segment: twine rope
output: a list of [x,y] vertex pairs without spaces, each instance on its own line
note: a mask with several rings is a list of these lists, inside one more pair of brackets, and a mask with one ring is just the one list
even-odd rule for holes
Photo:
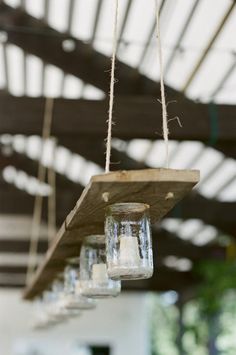
[[108,122],[108,127],[106,143],[106,158],[105,169],[105,173],[108,173],[110,170],[111,148],[112,131],[113,117],[114,94],[115,76],[115,63],[117,47],[117,43],[118,23],[118,11],[119,9],[118,0],[115,0],[114,15],[113,28],[113,32],[112,39],[113,37],[112,47],[111,68],[110,90],[109,95],[109,104],[108,119],[107,124]]
[[[42,208],[43,196],[37,193],[35,197],[34,207],[33,214],[33,218],[31,230],[30,242],[28,264],[26,278],[26,284],[28,285],[34,272],[35,267],[37,263],[37,254],[38,244],[40,232],[40,228],[42,212]],[[52,115],[54,102],[53,98],[47,98],[45,104],[44,118],[43,122],[42,139],[42,147],[47,139],[50,137],[52,120]],[[46,167],[42,163],[42,149],[41,156],[39,160],[38,170],[38,174],[37,176],[39,183],[43,183],[45,181],[46,173]]]
[[53,137],[52,140],[53,146],[52,159],[52,163],[48,169],[48,182],[51,188],[51,192],[48,197],[48,244],[50,244],[54,237],[56,233],[56,175],[55,170],[53,167],[53,161],[54,163],[56,149],[57,141],[55,137]]
[[160,70],[160,85],[161,93],[162,115],[162,126],[163,136],[165,144],[166,156],[165,163],[165,167],[168,168],[169,166],[169,146],[168,135],[169,137],[168,121],[167,108],[165,92],[164,79],[163,59],[162,50],[161,36],[160,23],[160,4],[159,0],[155,0],[156,10],[156,27],[158,42],[157,40],[158,48],[158,54]]

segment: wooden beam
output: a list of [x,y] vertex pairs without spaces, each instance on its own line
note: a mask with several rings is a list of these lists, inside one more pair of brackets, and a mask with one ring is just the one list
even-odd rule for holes
[[[25,239],[17,240],[6,238],[5,239],[1,238],[0,241],[0,249],[1,253],[17,253],[15,254],[22,253],[28,253],[30,249],[30,241],[29,243],[30,236],[28,235]],[[37,250],[39,254],[43,254],[47,252],[48,246],[48,242],[45,240],[39,240],[38,246],[38,250]]]
[[[6,167],[9,166],[13,166],[18,170],[24,171],[26,173],[30,176],[33,176],[37,178],[38,172],[38,161],[33,160],[27,157],[26,155],[18,153],[14,151],[12,151],[10,155],[4,155],[0,153],[0,170],[2,170]],[[75,188],[75,183],[71,181],[65,176],[61,174],[56,173],[56,186],[62,187],[64,189]],[[0,144],[0,152],[5,150],[4,149],[4,145]],[[0,183],[4,181],[1,175],[0,178]],[[81,189],[82,191],[82,186]]]
[[[189,272],[181,272],[169,269],[165,267],[160,267],[157,271],[156,277],[152,277],[151,279],[147,280],[126,281],[122,282],[122,291],[133,291],[142,292],[147,291],[162,292],[170,290],[175,290],[181,292],[187,289],[197,285],[201,280],[194,275],[193,273]],[[25,282],[23,282],[22,274],[20,272],[13,278],[9,278],[3,277],[2,280],[0,274],[0,288],[21,288],[25,287]]]
[[[179,203],[175,210],[174,208],[167,217],[172,217],[184,219],[193,218],[198,218],[202,220],[207,224],[214,225],[219,229],[230,235],[236,236],[236,225],[234,216],[235,207],[235,203],[219,202],[213,200],[209,200],[197,194],[189,196]],[[64,177],[57,174],[57,204],[58,208],[57,215],[57,220],[60,225],[65,217],[67,212],[72,209],[74,204],[84,188],[81,185],[73,183]],[[29,214],[33,209],[33,198],[3,183],[0,187],[1,197],[3,202],[0,206],[0,213],[19,213],[20,209],[24,213]],[[85,155],[87,159],[91,159],[98,164],[102,164],[104,159],[102,152],[104,147],[99,140],[92,140],[90,150],[88,141],[81,140],[77,143],[74,139],[72,142],[67,139],[62,141],[75,152],[78,148],[78,153]],[[0,160],[0,166],[11,164],[15,165],[17,168],[25,170],[28,174],[36,175],[37,168],[37,164],[29,160],[22,155],[14,154],[10,157],[2,157]],[[118,168],[127,169],[140,169],[145,168],[144,164],[136,162],[123,153],[113,150],[113,160],[120,163],[113,166],[116,170]],[[44,216],[46,219],[47,213],[46,211],[47,207],[45,204]],[[19,196],[15,199],[15,192]]]
[[[28,215],[33,214],[34,196],[30,195],[23,191],[19,190],[13,186],[6,183],[0,185],[0,214],[26,214]],[[58,192],[57,195],[57,224],[61,224],[65,218],[68,213],[73,207],[81,193],[81,187],[78,187],[78,190],[76,192],[76,187],[72,193],[70,189],[63,190],[63,193]],[[47,202],[45,198],[44,200],[43,215],[43,219],[46,220],[47,218]]]
[[[106,134],[106,120],[108,103],[105,99],[100,101],[82,100],[55,99],[54,116],[52,128],[52,134],[58,137],[59,140],[68,138],[85,139],[100,139],[102,143]],[[116,124],[113,130],[113,137],[129,140],[136,138],[159,139],[162,131],[161,122],[161,107],[154,98],[146,97],[117,97],[115,104],[115,120]],[[45,103],[44,98],[20,98],[7,95],[0,95],[0,115],[5,118],[0,123],[0,133],[19,134],[31,135],[32,134],[41,135],[43,114]],[[206,104],[187,103],[182,101],[177,104],[169,105],[169,117],[173,117],[178,116],[183,124],[182,128],[174,121],[170,122],[170,138],[177,140],[197,140],[208,143],[212,136],[212,131],[211,122],[209,114],[209,106]],[[233,146],[236,136],[235,106],[225,105],[218,105],[218,130],[217,145],[230,144]]]
[[[0,29],[8,33],[8,42],[16,45],[22,48],[23,50],[40,58],[45,62],[55,65],[64,71],[82,79],[84,82],[89,83],[99,88],[105,92],[109,92],[110,68],[110,58],[94,50],[92,46],[72,37],[69,33],[61,33],[51,28],[41,21],[29,15],[20,9],[14,9],[1,2],[0,5]],[[116,86],[116,94],[150,94],[156,96],[160,89],[158,83],[150,79],[139,73],[137,69],[131,67],[117,60],[116,65],[116,77],[119,78],[119,82]],[[75,43],[75,50],[72,52],[64,52],[62,43],[67,39],[72,39]],[[178,93],[173,89],[166,89],[170,96],[184,97]]]
[[[219,229],[230,235],[236,235],[236,225],[235,216],[236,202],[221,202],[214,200],[209,200],[197,194],[193,194],[188,196],[176,206],[166,217],[183,219],[196,218],[200,219],[207,224],[215,226]],[[0,214],[24,214],[28,215],[32,214],[33,209],[34,197],[24,192],[17,189],[11,185],[4,183],[0,184]],[[74,188],[58,188],[57,195],[57,223],[61,224],[70,210],[73,208],[82,191],[81,185],[74,184]],[[44,213],[43,217],[47,219],[47,207],[45,203]]]
[[180,257],[187,258],[195,262],[201,260],[214,259],[221,260],[225,260],[226,254],[226,248],[220,246],[216,244],[207,245],[203,246],[198,246],[194,245],[189,241],[183,240],[179,238],[176,234],[169,232],[163,229],[158,230],[154,229],[152,233],[153,239],[154,252],[158,251],[156,257],[158,259],[165,256],[172,255]]
[[24,283],[21,281],[20,280],[17,284],[13,284],[5,283],[3,282],[4,281],[0,282],[0,289],[21,289],[25,287],[25,283]]
[[183,86],[182,91],[185,92],[189,87],[195,78],[201,67],[205,61],[207,56],[209,53],[212,47],[215,43],[219,36],[225,28],[225,23],[226,25],[227,21],[233,12],[235,8],[236,3],[235,0],[233,0],[233,1],[229,3],[229,6],[226,11],[223,15],[222,19],[219,22],[215,32],[213,34],[208,43],[206,47],[201,54],[200,57],[194,66],[192,71]]
[[[157,258],[163,258],[169,255],[172,255],[180,257],[188,258],[194,261],[205,259],[217,259],[224,260],[226,253],[225,248],[221,247],[217,245],[201,246],[201,247],[193,245],[193,244],[187,241],[182,240],[178,237],[164,230],[158,230],[160,231],[153,230],[152,236],[153,238],[153,246],[156,251],[158,249]],[[29,250],[29,235],[24,238],[19,239],[6,237],[0,239],[0,247],[1,253],[27,253]],[[48,247],[48,243],[45,239],[39,241],[38,248],[38,253],[42,254],[46,253]],[[74,248],[77,249],[75,242]]]
[[2,266],[1,264],[0,269],[0,273],[17,274],[26,274],[27,270],[27,265],[22,266],[16,265],[18,266],[12,266],[6,265],[8,266]]
[[[236,235],[236,225],[234,217],[235,202],[218,202],[214,200],[207,199],[195,193],[194,195],[189,196],[176,207],[168,216],[182,219],[195,218],[201,219],[207,224],[215,225],[219,229],[231,235]],[[83,190],[83,186],[70,181],[61,175],[57,175],[57,192],[58,220],[59,225],[64,219],[67,211],[71,210],[76,200]],[[90,141],[82,139],[78,141],[74,140],[63,139],[62,142],[66,147],[83,155],[88,159],[93,161],[100,165],[104,164],[103,144],[98,140],[94,139]],[[32,175],[36,175],[37,169],[37,164],[29,160],[22,155],[13,153],[13,156],[0,158],[0,167],[10,163]],[[0,212],[5,213],[17,213],[18,208],[20,212],[21,207],[14,198],[14,191],[18,191],[3,183],[3,187],[0,183],[0,191],[2,194],[2,200],[5,201],[0,208]],[[112,160],[118,163],[111,167],[115,169],[142,169],[147,168],[143,163],[139,163],[132,159],[123,153],[113,149]],[[21,192],[17,192],[22,196],[18,195],[18,199],[20,198],[27,214],[33,209],[33,199],[29,196],[23,196]],[[46,209],[44,214],[46,218]],[[10,196],[6,192],[9,191]]]

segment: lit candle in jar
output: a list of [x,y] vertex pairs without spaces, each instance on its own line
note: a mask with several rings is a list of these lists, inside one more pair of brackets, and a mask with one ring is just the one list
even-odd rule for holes
[[120,238],[120,255],[119,257],[120,265],[124,265],[139,266],[140,264],[140,259],[138,242],[138,238],[136,237],[121,235]]
[[92,280],[96,282],[107,282],[108,280],[107,267],[105,263],[100,263],[98,264],[93,264],[92,269]]

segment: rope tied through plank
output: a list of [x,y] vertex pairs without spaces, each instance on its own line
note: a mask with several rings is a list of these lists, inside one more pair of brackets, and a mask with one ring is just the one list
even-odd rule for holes
[[110,86],[109,101],[108,122],[108,129],[106,143],[106,158],[105,169],[105,173],[108,173],[110,170],[111,147],[112,132],[113,116],[114,95],[115,75],[115,63],[117,47],[118,22],[119,0],[115,0],[114,14],[113,29],[113,34],[112,39],[113,37],[112,47],[111,68],[111,75]]
[[53,162],[55,161],[56,150],[57,144],[57,140],[55,137],[51,137],[52,145],[53,143],[52,156],[52,163],[48,168],[48,183],[51,188],[51,192],[48,197],[48,245],[49,243],[49,246],[53,239],[56,234],[56,174],[55,170],[53,166]]
[[[111,146],[112,134],[113,116],[114,96],[115,74],[115,63],[117,48],[118,19],[119,5],[119,0],[115,0],[114,12],[112,44],[111,69],[110,89],[109,96],[108,124],[106,144],[106,152],[105,173],[110,172]],[[164,74],[162,52],[161,36],[160,25],[160,5],[158,0],[155,0],[156,12],[156,27],[158,42],[158,54],[160,69],[160,85],[161,93],[162,115],[162,124],[163,136],[165,144],[166,154],[165,165],[167,169],[169,166],[169,142],[168,138],[169,134],[168,122],[167,107],[165,93],[164,78]]]
[[165,167],[168,168],[169,166],[169,142],[168,138],[169,134],[168,121],[167,108],[165,92],[164,77],[163,61],[162,48],[161,36],[160,23],[160,5],[159,0],[155,0],[156,10],[156,26],[158,50],[158,54],[160,70],[160,85],[161,93],[162,115],[162,124],[163,136],[165,144],[166,156],[165,163]]
[[[28,285],[30,282],[36,266],[37,264],[37,253],[41,222],[42,212],[43,196],[38,192],[35,197],[34,207],[33,214],[33,218],[31,230],[30,243],[29,252],[28,265],[26,277],[26,284]],[[54,98],[47,98],[45,102],[45,107],[43,124],[42,137],[42,148],[46,140],[50,138],[52,122],[52,117],[54,102]],[[46,167],[42,163],[42,155],[43,149],[42,149],[38,167],[38,174],[37,176],[39,183],[44,183],[46,176]]]

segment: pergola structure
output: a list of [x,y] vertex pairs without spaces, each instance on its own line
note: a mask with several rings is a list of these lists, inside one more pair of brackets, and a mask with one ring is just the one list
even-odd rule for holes
[[[98,0],[95,5],[91,32],[87,41],[73,34],[73,17],[80,1],[67,1],[67,23],[63,31],[50,24],[50,8],[52,1],[44,1],[43,18],[32,17],[31,1],[16,1],[16,7],[9,6],[5,0],[0,5],[1,58],[5,79],[0,96],[0,145],[1,149],[0,164],[1,169],[0,186],[0,287],[24,287],[29,247],[30,227],[34,201],[34,193],[30,194],[24,183],[37,175],[38,153],[32,154],[30,142],[34,140],[40,145],[45,98],[48,81],[46,72],[49,65],[60,69],[60,80],[54,83],[57,89],[53,114],[52,135],[56,137],[58,159],[63,166],[52,165],[56,172],[56,183],[57,226],[61,224],[78,199],[91,174],[102,172],[104,164],[104,143],[108,102],[106,96],[109,86],[110,57],[99,48],[97,37],[102,20],[102,12],[107,6],[106,1]],[[236,237],[235,203],[236,197],[236,120],[235,97],[228,102],[220,97],[225,84],[236,71],[235,58],[223,69],[218,81],[207,97],[193,94],[192,84],[198,77],[202,80],[202,70],[214,52],[216,43],[231,19],[236,17],[235,1],[228,1],[223,16],[218,16],[204,49],[200,51],[181,87],[168,80],[167,93],[168,101],[177,101],[168,105],[169,117],[180,117],[182,128],[175,119],[170,120],[171,144],[171,168],[177,161],[182,168],[201,167],[203,177],[199,187],[168,214],[161,224],[153,227],[154,256],[156,271],[152,279],[123,284],[125,289],[163,291],[167,290],[188,291],[201,281],[192,270],[200,260],[225,260],[227,244]],[[125,58],[125,49],[121,46],[127,46],[125,35],[131,19],[135,14],[135,1],[127,0],[123,9],[120,30],[116,76],[119,80],[116,85],[115,112],[116,124],[113,131],[112,170],[139,169],[155,166],[155,156],[158,166],[162,149],[161,134],[161,109],[157,99],[159,92],[159,85],[155,75],[149,74],[143,64],[152,48],[155,27],[151,26],[150,31],[142,43],[138,66],[132,65]],[[202,1],[190,1],[189,8],[182,20],[178,35],[165,63],[165,71],[168,79],[177,56],[199,8],[204,5]],[[18,59],[21,63],[21,92],[14,92],[14,86],[11,82],[10,55],[12,48],[18,48]],[[33,78],[29,75],[30,59],[37,57],[41,64],[39,94],[30,94],[30,83]],[[67,85],[71,76],[81,84],[81,89],[77,96],[68,98]],[[44,227],[38,250],[40,261],[48,246]],[[163,23],[169,19],[170,1],[163,0],[161,11]],[[208,193],[208,187],[215,180],[214,192]],[[47,206],[45,202],[43,218],[46,222]],[[76,173],[71,171],[74,163]]]

